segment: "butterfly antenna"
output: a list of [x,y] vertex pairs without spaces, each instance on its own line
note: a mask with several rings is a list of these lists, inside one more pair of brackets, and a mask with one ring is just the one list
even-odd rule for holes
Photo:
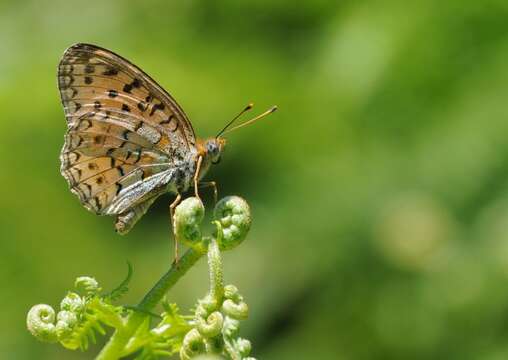
[[250,103],[237,115],[220,131],[216,137],[217,138],[223,134],[228,128],[230,126],[242,115],[246,112],[252,109],[254,104],[252,103]]
[[230,132],[234,130],[248,125],[274,112],[278,109],[277,106],[273,106],[273,107],[261,114],[257,116],[250,120],[246,121],[245,122],[231,128],[226,131],[223,131],[222,134],[225,134]]

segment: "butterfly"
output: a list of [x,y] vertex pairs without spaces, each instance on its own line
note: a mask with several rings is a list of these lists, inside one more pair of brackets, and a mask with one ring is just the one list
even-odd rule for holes
[[195,196],[199,197],[197,185],[206,184],[216,187],[214,182],[200,183],[212,164],[219,162],[226,143],[222,135],[232,130],[249,124],[275,111],[276,106],[256,117],[232,128],[229,127],[241,115],[252,108],[251,103],[231,121],[226,126],[217,136],[205,139],[197,138],[190,120],[172,96],[137,66],[113,52],[94,45],[80,43],[67,48],[58,66],[58,85],[67,123],[64,145],[61,152],[61,172],[72,192],[77,196],[84,207],[95,214],[115,216],[115,230],[121,234],[127,234],[158,197],[167,192],[175,194],[176,198],[170,206],[171,218],[175,207],[180,201],[183,194],[193,185]]

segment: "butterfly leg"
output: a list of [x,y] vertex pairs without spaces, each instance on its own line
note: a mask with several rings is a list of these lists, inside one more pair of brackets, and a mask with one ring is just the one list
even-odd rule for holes
[[199,156],[197,161],[196,170],[193,180],[194,180],[194,186],[195,196],[199,199],[201,200],[199,196],[198,189],[199,175],[202,162],[203,158],[203,156]]
[[180,202],[182,197],[178,192],[176,199],[170,204],[170,219],[172,227],[173,235],[175,244],[174,253],[174,263],[178,263],[178,240],[176,234],[175,224],[174,219],[174,211],[176,207]]
[[217,185],[215,181],[208,181],[210,182],[205,182],[199,183],[200,188],[211,187],[213,188],[214,196],[214,203],[216,204],[218,200],[218,192]]

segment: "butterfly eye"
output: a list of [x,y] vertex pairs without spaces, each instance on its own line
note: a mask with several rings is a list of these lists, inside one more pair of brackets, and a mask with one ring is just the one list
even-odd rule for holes
[[207,145],[207,151],[212,157],[216,156],[219,152],[219,148],[216,143],[212,142],[208,142]]

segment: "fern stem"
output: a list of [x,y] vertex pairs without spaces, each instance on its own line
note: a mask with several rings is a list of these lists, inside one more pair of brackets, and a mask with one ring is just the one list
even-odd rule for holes
[[[144,297],[138,305],[139,310],[151,311],[161,300],[164,296],[176,283],[202,256],[206,254],[206,249],[204,246],[189,249],[179,260],[177,264],[173,263],[170,269],[164,274]],[[115,360],[128,354],[122,354],[125,347],[129,341],[133,336],[147,315],[141,312],[133,312],[127,319],[124,327],[116,330],[108,342],[97,356],[95,360]]]
[[206,247],[200,247],[190,248],[179,260],[177,265],[173,264],[171,268],[165,273],[145,296],[137,306],[142,310],[150,311],[161,301],[164,296],[189,269],[204,255],[206,254]]
[[131,333],[127,327],[121,329],[117,329],[111,337],[108,342],[101,351],[96,358],[96,360],[115,360],[120,359],[123,350],[133,334],[135,330],[142,323],[143,319],[143,315],[137,313],[133,313],[128,320],[128,324],[134,327],[134,331]]

